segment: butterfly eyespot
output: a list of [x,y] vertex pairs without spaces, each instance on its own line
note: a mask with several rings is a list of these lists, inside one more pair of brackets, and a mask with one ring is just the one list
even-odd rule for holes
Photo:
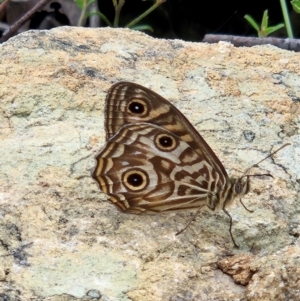
[[128,104],[127,108],[127,112],[131,114],[136,115],[140,117],[144,116],[148,113],[148,109],[147,104],[142,100],[138,99],[134,99]]
[[123,174],[123,178],[122,180],[127,189],[131,190],[132,191],[138,191],[144,189],[148,184],[148,175],[143,171],[139,169],[135,169],[126,172]]
[[171,151],[175,149],[178,145],[178,141],[173,137],[170,135],[164,133],[162,134],[158,134],[155,138],[155,144],[157,148],[163,151]]

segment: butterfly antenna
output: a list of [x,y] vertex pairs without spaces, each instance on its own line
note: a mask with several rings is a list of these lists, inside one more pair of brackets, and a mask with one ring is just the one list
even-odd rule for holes
[[[247,173],[254,167],[258,165],[265,160],[272,156],[279,151],[285,147],[289,145],[291,145],[291,143],[287,143],[285,144],[275,151],[270,154],[266,157],[255,164],[253,165],[245,171],[241,177],[241,178],[245,177]],[[273,177],[272,175],[268,174],[263,174],[261,175],[247,175],[248,176],[268,176]]]

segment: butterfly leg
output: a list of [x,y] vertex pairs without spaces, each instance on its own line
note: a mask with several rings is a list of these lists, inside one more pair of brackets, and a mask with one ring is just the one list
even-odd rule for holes
[[248,209],[242,201],[242,199],[240,199],[240,202],[242,205],[248,212],[252,213],[255,211],[253,210]]
[[232,218],[231,216],[225,208],[224,206],[223,209],[223,210],[225,214],[229,217],[230,221],[230,226],[229,230],[231,238],[233,243],[236,248],[240,248],[239,247],[236,243],[233,237],[232,232]]
[[176,236],[180,234],[188,228],[190,224],[194,221],[197,216],[202,208],[204,208],[202,207],[206,205],[201,205],[203,206],[200,206],[194,215],[190,220],[186,226],[175,234]]

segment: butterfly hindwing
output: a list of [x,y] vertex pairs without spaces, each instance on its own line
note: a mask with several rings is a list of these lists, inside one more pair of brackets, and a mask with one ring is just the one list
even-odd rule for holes
[[198,155],[188,144],[172,133],[157,126],[145,123],[135,124],[130,124],[122,127],[117,134],[110,139],[105,147],[97,157],[97,166],[93,175],[99,184],[101,189],[107,194],[112,202],[124,211],[135,213],[147,212],[151,213],[163,211],[177,210],[198,208],[201,204],[216,203],[217,184],[219,180],[219,175],[207,161],[201,159]]

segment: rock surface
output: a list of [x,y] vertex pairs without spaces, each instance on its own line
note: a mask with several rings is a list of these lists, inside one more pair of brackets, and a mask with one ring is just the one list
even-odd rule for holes
[[[158,40],[141,33],[122,29],[90,29],[65,27],[47,31],[32,31],[21,34],[0,46],[0,239],[0,300],[130,300],[134,301],[273,300],[300,301],[300,132],[300,53],[295,53],[268,46],[248,48],[236,48],[226,42],[212,45],[171,40]],[[95,163],[94,157],[104,144],[103,109],[106,92],[113,83],[124,80],[139,83],[157,92],[177,106],[199,131],[222,161],[230,175],[239,176],[248,168],[285,143],[291,144],[253,169],[253,173],[271,173],[275,178],[259,177],[252,178],[252,189],[242,201],[255,213],[249,213],[237,201],[229,210],[233,218],[233,234],[241,249],[235,249],[230,239],[228,217],[223,213],[203,211],[185,232],[175,237],[176,232],[187,224],[193,213],[186,212],[151,215],[129,215],[118,212],[100,191],[90,175]]]

